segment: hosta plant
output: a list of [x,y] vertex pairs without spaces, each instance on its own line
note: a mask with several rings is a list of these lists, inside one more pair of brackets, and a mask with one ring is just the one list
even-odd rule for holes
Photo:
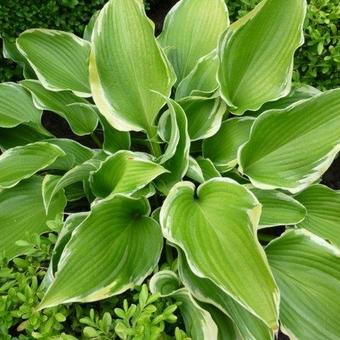
[[[297,87],[291,82],[294,52],[303,42],[302,30],[306,8],[305,0],[263,0],[255,9],[231,25],[224,0],[181,0],[167,15],[162,33],[156,38],[153,25],[147,17],[141,0],[111,0],[91,20],[82,38],[62,31],[35,29],[23,32],[17,40],[16,50],[6,51],[24,66],[25,81],[0,84],[0,144],[3,152],[0,158],[0,247],[10,261],[23,253],[22,242],[26,233],[43,233],[51,229],[58,230],[59,234],[42,288],[46,291],[38,310],[75,302],[93,302],[123,293],[145,281],[153,292],[172,299],[179,307],[187,334],[194,339],[273,339],[280,330],[292,339],[335,339],[340,337],[340,193],[318,183],[340,149],[340,89],[322,92],[308,86]],[[53,112],[67,122],[72,132],[69,139],[60,137],[41,123],[43,112]],[[141,329],[141,339],[158,338],[160,334]],[[93,141],[91,148],[75,140]],[[184,333],[177,332],[177,338],[188,338]],[[155,327],[162,320],[153,320]],[[126,339],[134,337],[126,332]]]

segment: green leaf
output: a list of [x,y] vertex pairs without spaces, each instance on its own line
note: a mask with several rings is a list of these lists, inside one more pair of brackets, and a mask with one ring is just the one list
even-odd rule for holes
[[257,111],[254,114],[258,115],[263,112],[273,109],[285,109],[294,104],[302,100],[305,100],[315,96],[321,94],[321,91],[311,86],[307,85],[303,85],[299,86],[293,87],[291,91],[288,96],[279,99],[273,102],[269,102],[265,104]]
[[99,10],[95,12],[94,12],[90,19],[90,20],[86,26],[85,27],[83,35],[83,39],[87,40],[87,41],[91,42],[92,34],[94,27],[96,21],[99,15],[100,11]]
[[105,117],[99,114],[99,118],[101,125],[103,129],[103,138],[104,136],[103,148],[104,150],[109,152],[114,153],[120,150],[129,150],[131,145],[131,143],[130,134],[127,132],[119,131],[112,127],[108,122]]
[[100,111],[111,125],[119,130],[126,131],[132,130],[137,131],[144,130],[153,138],[155,133],[154,123],[159,111],[164,104],[164,99],[153,91],[161,93],[166,96],[170,95],[172,85],[174,80],[166,59],[159,47],[154,36],[154,27],[146,16],[143,4],[133,0],[110,0],[101,11],[95,25],[92,37],[92,51],[90,61],[90,79],[93,97]]
[[195,181],[199,183],[202,183],[210,179],[218,177],[222,177],[213,164],[209,159],[205,159],[199,156],[196,160],[192,157],[190,157],[189,166],[186,176],[187,176]]
[[200,157],[196,159],[197,162],[202,171],[203,176],[205,180],[206,181],[213,178],[220,177],[221,177],[221,175],[215,167],[213,163],[212,163],[210,159],[205,159],[201,157]]
[[188,177],[194,181],[200,183],[200,184],[204,182],[205,181],[203,173],[201,168],[196,159],[191,156],[190,155],[189,162],[189,166],[186,175]]
[[306,210],[304,206],[296,200],[290,196],[281,192],[277,191],[272,191],[256,189],[250,189],[262,205],[262,212],[259,225],[259,228],[263,228],[276,226],[287,225],[294,225],[304,220],[306,214]]
[[15,147],[4,152],[0,157],[0,189],[9,188],[14,186],[22,180],[30,177],[54,162],[59,157],[66,154],[57,146],[44,142],[36,142],[28,145]]
[[269,262],[281,293],[280,314],[281,328],[290,338],[302,340],[317,339],[337,339],[340,333],[340,325],[338,321],[340,313],[340,259],[340,254],[337,248],[333,247],[321,239],[302,229],[288,231],[279,238],[271,242],[266,248]]
[[216,307],[226,315],[230,317],[234,322],[237,329],[242,338],[246,339],[269,340],[273,339],[273,332],[258,318],[246,309],[242,307],[239,303],[227,294],[210,280],[208,279],[199,277],[193,273],[188,264],[182,251],[179,254],[179,274],[182,281],[185,286],[196,299],[206,304],[210,304]]
[[91,186],[95,195],[98,197],[105,197],[113,193],[123,193],[130,194],[135,192],[144,187],[160,175],[168,171],[160,165],[153,162],[150,159],[146,154],[129,152],[130,151],[120,151],[109,157],[103,162],[99,168],[91,177]]
[[189,164],[190,142],[190,138],[188,132],[188,124],[186,116],[180,105],[170,98],[167,102],[169,109],[164,115],[170,115],[171,129],[171,135],[173,130],[175,131],[173,136],[170,139],[169,146],[164,155],[160,158],[160,162],[170,173],[163,174],[157,181],[157,184],[160,190],[166,193],[172,186],[183,178],[187,171]]
[[306,229],[320,237],[330,242],[340,248],[340,191],[335,191],[322,185],[313,185],[297,195],[294,198],[305,206],[307,210],[306,218],[296,226]]
[[89,42],[78,37],[71,33],[54,30],[44,29],[31,29],[22,33],[17,40],[17,46],[20,52],[24,55],[35,72],[38,78],[45,88],[54,91],[69,90],[82,97],[89,97],[91,92],[89,84],[88,61],[90,46]]
[[64,156],[57,159],[53,164],[48,167],[48,169],[59,170],[67,171],[73,168],[77,165],[79,165],[86,161],[90,159],[95,155],[94,151],[73,140],[69,139],[59,138],[50,138],[43,141],[56,146],[60,148],[65,154]]
[[260,115],[254,123],[249,140],[242,148],[239,153],[240,171],[249,177],[254,186],[263,189],[270,189],[281,188],[296,193],[302,190],[321,177],[333,161],[340,148],[340,136],[338,132],[340,128],[340,89],[325,92],[319,95],[296,104],[286,109],[268,111]]
[[212,305],[200,303],[199,305],[210,314],[215,323],[218,328],[218,335],[217,339],[220,340],[234,340],[238,338],[238,334],[234,324],[232,320],[218,309]]
[[[73,168],[67,172],[61,177],[57,176],[60,178],[57,181],[53,180],[49,189],[44,196],[44,202],[46,211],[48,211],[50,203],[55,195],[67,187],[79,182],[83,183],[90,178],[90,174],[98,169],[101,163],[101,161],[97,159],[90,159],[81,164],[77,165]],[[50,187],[53,186],[53,188]]]
[[66,203],[64,195],[61,193],[55,197],[51,203],[50,209],[48,215],[45,212],[42,194],[42,179],[38,177],[33,177],[22,182],[13,188],[0,191],[0,251],[5,253],[7,260],[24,253],[24,249],[14,243],[19,240],[26,240],[31,234],[40,234],[49,230],[47,226],[47,221],[59,219],[58,220],[62,221],[62,213]]
[[214,51],[207,55],[199,59],[196,65],[193,69],[179,84],[176,90],[176,100],[183,98],[193,96],[208,96],[214,93],[218,89],[217,76],[217,72],[219,64],[218,56],[215,49]]
[[39,132],[35,129],[29,126],[22,124],[24,125],[19,125],[13,128],[0,128],[0,148],[6,150],[17,146],[21,146],[32,143],[40,141],[47,138],[52,136],[47,132],[43,132],[43,134]]
[[2,36],[3,48],[3,54],[4,58],[10,59],[19,65],[23,68],[23,74],[25,78],[29,78],[33,79],[35,78],[35,74],[33,70],[25,58],[19,51],[16,45],[15,40],[14,43],[11,39],[7,39],[3,37]]
[[85,219],[88,215],[88,213],[77,213],[69,215],[69,216],[64,223],[63,227],[60,232],[52,253],[50,262],[48,270],[46,275],[42,283],[44,288],[46,289],[50,286],[53,281],[55,277],[55,273],[58,268],[58,263],[65,247],[69,240],[71,239],[72,233]]
[[188,97],[179,101],[179,103],[183,109],[187,117],[188,123],[188,129],[189,135],[191,140],[194,141],[207,138],[213,136],[220,128],[223,116],[226,112],[226,106],[224,102],[219,98]]
[[165,270],[155,273],[150,281],[150,291],[154,294],[159,293],[164,297],[170,297],[179,303],[179,307],[185,326],[186,332],[194,339],[200,340],[211,339],[217,339],[218,333],[218,329],[214,321],[209,313],[201,307],[199,305],[185,288],[179,288],[179,282],[176,274],[169,270]]
[[255,196],[245,188],[232,180],[219,178],[211,180],[199,186],[196,194],[194,185],[189,182],[179,183],[172,188],[161,209],[160,219],[164,236],[172,243],[178,246],[184,251],[191,269],[198,275],[209,279],[213,282],[222,290],[264,321],[268,326],[274,330],[278,329],[278,291],[269,268],[264,252],[256,237],[256,231],[261,212],[261,207]]
[[0,127],[7,128],[12,128],[24,123],[28,124],[35,128],[39,130],[43,130],[41,124],[41,118],[42,112],[35,107],[30,96],[20,85],[13,83],[0,83]]
[[88,103],[85,99],[77,97],[76,95],[69,91],[62,91],[56,92],[50,91],[43,87],[39,81],[33,80],[25,80],[20,83],[31,92],[35,106],[42,110],[54,111],[68,122],[73,132],[78,135],[88,135],[96,129],[98,122],[97,112],[90,105],[83,105]]
[[220,44],[219,53],[221,63],[217,77],[221,87],[221,94],[233,114],[242,114],[248,110],[256,111],[265,103],[286,96],[290,91],[293,66],[293,56],[295,51],[303,42],[303,24],[307,5],[305,0],[264,0],[252,11],[231,26],[225,34]]
[[221,172],[225,172],[229,171],[237,165],[237,153],[240,146],[246,142],[249,138],[251,128],[254,122],[254,119],[250,117],[244,117],[240,118],[235,118],[229,119],[223,122],[218,132],[210,138],[203,141],[203,153],[204,157],[209,158]]
[[208,2],[204,0],[184,0],[177,3],[168,14],[165,20],[163,31],[159,36],[159,40],[174,68],[179,83],[183,79],[194,69],[200,58],[208,54],[217,47],[219,38],[221,34],[228,26],[229,22],[227,9],[223,0],[211,0]]
[[152,219],[146,216],[150,213],[150,207],[146,199],[134,199],[118,194],[93,206],[89,215],[74,231],[71,239],[67,244],[59,261],[57,274],[52,284],[48,289],[39,307],[41,309],[63,303],[76,302],[87,302],[100,300],[115,295],[120,294],[137,284],[141,284],[145,278],[149,275],[157,264],[160,256],[163,241],[159,225]]

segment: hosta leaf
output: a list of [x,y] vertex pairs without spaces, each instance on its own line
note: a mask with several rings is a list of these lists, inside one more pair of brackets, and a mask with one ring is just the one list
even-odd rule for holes
[[114,153],[120,150],[129,150],[131,145],[130,133],[126,132],[117,130],[110,125],[107,121],[105,117],[101,115],[99,115],[100,122],[103,129],[103,135],[104,139],[103,144],[103,148],[104,150],[109,152]]
[[303,25],[306,8],[306,0],[264,0],[251,12],[229,27],[220,44],[219,52],[221,63],[217,77],[221,87],[221,94],[233,113],[241,114],[248,110],[257,110],[266,102],[274,100],[287,95],[290,91],[294,52],[303,43]]
[[313,185],[296,196],[295,199],[303,204],[307,210],[306,218],[297,226],[306,229],[322,238],[329,241],[338,247],[340,247],[340,191],[335,191],[322,185]]
[[262,321],[240,305],[239,303],[227,294],[210,280],[205,278],[198,277],[193,273],[188,264],[183,253],[180,251],[179,262],[179,275],[185,286],[194,297],[200,301],[213,305],[233,320],[238,331],[244,340],[245,339],[268,340],[273,339],[273,333]]
[[262,205],[262,212],[260,220],[259,227],[261,228],[284,225],[294,225],[300,222],[305,218],[306,214],[306,210],[304,206],[296,200],[290,196],[281,192],[272,190],[274,191],[255,189],[251,189],[252,192],[257,198]]
[[188,171],[186,175],[187,176],[195,181],[199,183],[202,183],[210,179],[217,177],[222,177],[221,175],[210,160],[211,159],[205,159],[199,156],[196,160],[192,157],[190,157],[190,159]]
[[235,118],[229,119],[223,122],[217,134],[203,141],[203,155],[211,160],[221,172],[229,171],[237,165],[237,153],[240,146],[246,142],[249,138],[251,128],[254,122],[254,118],[248,117],[244,117],[240,118]]
[[[172,186],[183,178],[187,171],[189,166],[190,140],[188,132],[188,125],[186,116],[180,105],[173,100],[169,99],[167,102],[170,109],[165,114],[170,114],[171,130],[171,135],[173,130],[176,131],[171,138],[165,154],[160,158],[160,162],[170,173],[163,174],[157,181],[158,186],[165,194]],[[171,151],[172,156],[169,155]],[[176,134],[178,134],[178,139],[176,135]]]
[[44,142],[36,142],[28,145],[15,147],[4,152],[0,157],[0,189],[9,188],[14,186],[22,180],[30,177],[54,162],[57,158],[65,155],[63,151],[57,146]]
[[[84,181],[89,179],[91,173],[99,168],[101,161],[97,159],[90,159],[81,164],[77,165],[73,168],[67,172],[61,177],[58,176],[58,180],[54,179],[49,184],[49,190],[46,191],[44,197],[44,204],[47,212],[52,199],[55,195],[63,189],[71,185],[79,182],[83,183]],[[45,179],[50,181],[50,178],[46,176]]]
[[263,112],[266,111],[273,109],[284,109],[302,100],[308,99],[317,95],[321,94],[321,91],[311,86],[307,85],[303,85],[299,86],[293,87],[291,91],[288,96],[279,99],[273,102],[269,102],[263,105],[258,111],[254,112],[254,114],[258,115]]
[[83,39],[87,40],[87,41],[91,42],[92,34],[94,27],[96,21],[99,15],[100,11],[99,10],[95,12],[94,13],[91,17],[89,22],[88,23],[85,27],[83,35]]
[[179,288],[179,282],[176,274],[169,270],[165,270],[155,273],[150,282],[150,291],[154,294],[159,293],[163,296],[170,297],[179,303],[179,309],[183,318],[186,331],[192,339],[203,340],[208,339],[217,340],[218,334],[218,329],[209,312],[208,312],[201,307],[199,305],[185,288]]
[[161,210],[160,219],[164,236],[172,243],[183,249],[191,269],[196,275],[210,279],[222,290],[234,298],[247,309],[264,320],[270,328],[277,329],[277,316],[278,292],[263,251],[256,237],[256,231],[261,211],[261,207],[254,195],[245,188],[232,180],[219,178],[210,180],[199,187],[196,194],[194,185],[189,182],[182,182],[174,186],[165,201]]
[[64,195],[61,193],[55,197],[51,203],[50,209],[48,215],[46,215],[42,196],[42,179],[38,177],[33,177],[28,180],[23,181],[13,188],[0,191],[0,252],[4,251],[7,258],[10,259],[25,252],[23,248],[15,244],[16,241],[25,239],[35,233],[40,234],[49,230],[47,226],[47,221],[57,219],[62,221],[62,213],[66,203]]
[[213,163],[212,163],[210,159],[205,159],[201,157],[200,157],[196,159],[196,160],[202,171],[203,176],[205,180],[206,181],[213,178],[220,177],[221,177],[221,175],[215,167]]
[[46,275],[44,278],[43,285],[46,290],[54,280],[54,275],[57,270],[58,263],[65,247],[68,241],[71,239],[72,233],[76,227],[78,227],[85,219],[88,215],[88,213],[76,213],[70,215],[66,220],[60,232],[52,253],[50,262],[48,270]]
[[200,58],[208,54],[217,47],[219,37],[229,24],[227,9],[223,0],[211,0],[208,2],[204,0],[184,0],[177,3],[168,14],[165,20],[163,31],[159,37],[159,40],[174,68],[179,82],[189,74],[196,65]]
[[219,129],[221,125],[222,119],[226,111],[226,106],[224,102],[219,98],[190,97],[180,100],[179,103],[183,109],[187,117],[188,123],[188,130],[190,138],[193,141],[210,137],[216,133]]
[[20,83],[32,93],[33,99],[36,107],[42,110],[46,110],[55,112],[63,118],[67,120],[73,132],[78,135],[84,135],[89,134],[94,131],[97,126],[98,118],[96,111],[90,106],[82,105],[88,103],[85,99],[77,97],[76,95],[69,91],[64,91],[54,92],[48,90],[41,85],[39,81],[33,80],[25,80]]
[[0,127],[6,128],[10,128],[15,127],[21,124],[26,123],[36,128],[41,129],[41,118],[42,112],[35,107],[30,96],[20,85],[13,83],[0,83]]
[[45,88],[54,91],[69,90],[80,96],[90,96],[90,92],[88,69],[88,60],[90,49],[90,43],[78,37],[71,33],[54,30],[44,29],[30,29],[21,34],[17,40],[17,45],[20,51],[26,58],[34,70],[38,78]]
[[25,58],[19,51],[16,45],[15,40],[14,42],[9,39],[2,37],[3,47],[3,54],[4,58],[10,59],[19,65],[23,68],[23,74],[25,78],[28,78],[33,79],[36,77],[34,72]]
[[332,162],[340,148],[340,136],[339,132],[340,126],[340,90],[331,90],[307,100],[298,103],[283,110],[268,111],[260,115],[256,120],[252,129],[249,141],[244,145],[239,154],[240,171],[248,176],[255,186],[262,189],[272,189],[279,188],[287,190],[293,193],[299,192],[313,182],[319,179]]
[[125,151],[120,151],[109,157],[103,162],[98,170],[91,176],[91,186],[95,195],[98,197],[105,197],[113,193],[133,193],[144,187],[157,177],[168,171],[160,165],[151,161],[146,155]]
[[0,128],[0,149],[4,150],[12,148],[17,146],[21,146],[39,141],[52,136],[47,132],[42,134],[32,127],[23,124],[12,128]]
[[110,0],[100,13],[95,25],[92,37],[93,46],[90,61],[90,79],[93,97],[100,111],[111,125],[119,130],[128,131],[132,130],[137,131],[144,130],[153,137],[155,133],[153,125],[160,109],[164,104],[164,99],[153,91],[159,92],[166,96],[170,94],[173,78],[167,62],[155,39],[153,26],[145,14],[143,3],[132,0]]
[[55,170],[62,170],[67,171],[84,162],[90,159],[95,155],[94,151],[73,140],[69,139],[59,138],[51,138],[44,141],[45,142],[52,144],[60,148],[65,154],[64,156],[59,158],[52,164],[47,168]]
[[[160,118],[158,124],[158,134],[161,138],[161,139],[168,144],[165,151],[159,158],[160,165],[164,163],[171,159],[176,153],[177,148],[180,138],[180,134],[181,132],[177,123],[177,116],[174,110],[175,106],[170,106],[170,109],[165,112]],[[176,107],[179,111],[180,110],[177,105]]]
[[118,194],[93,206],[89,215],[74,231],[61,256],[56,277],[47,291],[39,307],[40,309],[64,303],[79,301],[84,302],[97,301],[123,292],[137,284],[141,284],[147,275],[149,275],[158,262],[163,242],[160,227],[155,221],[147,216],[150,212],[150,208],[146,199],[134,199]]
[[234,340],[238,338],[238,333],[232,320],[218,309],[212,305],[202,303],[198,304],[206,311],[210,314],[216,325],[218,329],[218,335],[217,339],[220,340]]
[[176,90],[176,99],[180,99],[185,97],[196,96],[208,96],[218,89],[217,76],[217,72],[219,64],[218,56],[215,50],[204,57],[200,58],[198,62],[192,71],[181,81]]
[[270,265],[281,292],[280,313],[280,319],[283,331],[293,339],[305,340],[314,339],[337,339],[340,333],[340,326],[338,320],[340,313],[340,254],[338,250],[313,234],[301,229],[302,230],[291,230],[269,244],[266,249]]
[[204,182],[205,180],[203,172],[201,168],[196,159],[191,156],[190,155],[189,162],[189,166],[186,175],[188,177],[194,181],[200,183],[200,184]]

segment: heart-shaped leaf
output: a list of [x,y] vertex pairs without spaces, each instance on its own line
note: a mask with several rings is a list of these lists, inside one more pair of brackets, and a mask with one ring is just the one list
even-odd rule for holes
[[255,196],[242,186],[232,180],[219,178],[210,180],[199,187],[196,195],[194,185],[189,182],[179,183],[172,188],[161,209],[160,219],[164,236],[172,243],[183,249],[191,269],[199,276],[210,279],[222,290],[230,295],[247,309],[259,317],[271,328],[275,330],[278,328],[278,291],[269,268],[264,252],[256,237],[256,231],[261,212],[261,207]]
[[150,207],[146,199],[136,199],[117,194],[93,206],[89,215],[73,232],[71,239],[67,244],[60,258],[55,279],[49,287],[39,307],[40,309],[70,302],[87,302],[99,300],[122,293],[137,284],[141,284],[158,263],[162,247],[163,241],[160,228],[157,222],[147,216],[150,211]]

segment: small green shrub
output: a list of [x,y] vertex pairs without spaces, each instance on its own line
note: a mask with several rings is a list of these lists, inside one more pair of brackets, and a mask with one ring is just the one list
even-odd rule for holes
[[151,333],[155,339],[159,336],[181,334],[186,334],[173,324],[177,319],[176,315],[178,306],[171,303],[171,299],[160,298],[159,294],[150,294],[146,285],[137,288],[120,299],[114,298],[108,299],[99,305],[89,304],[76,304],[59,306],[43,311],[36,311],[36,307],[41,300],[44,294],[41,284],[45,275],[56,240],[54,232],[44,236],[31,235],[28,240],[17,241],[27,255],[19,257],[8,263],[4,257],[0,262],[0,336],[2,340],[12,339],[15,333],[19,339],[57,339],[69,340],[82,338],[87,339],[111,339],[117,336],[121,339],[140,339]]

